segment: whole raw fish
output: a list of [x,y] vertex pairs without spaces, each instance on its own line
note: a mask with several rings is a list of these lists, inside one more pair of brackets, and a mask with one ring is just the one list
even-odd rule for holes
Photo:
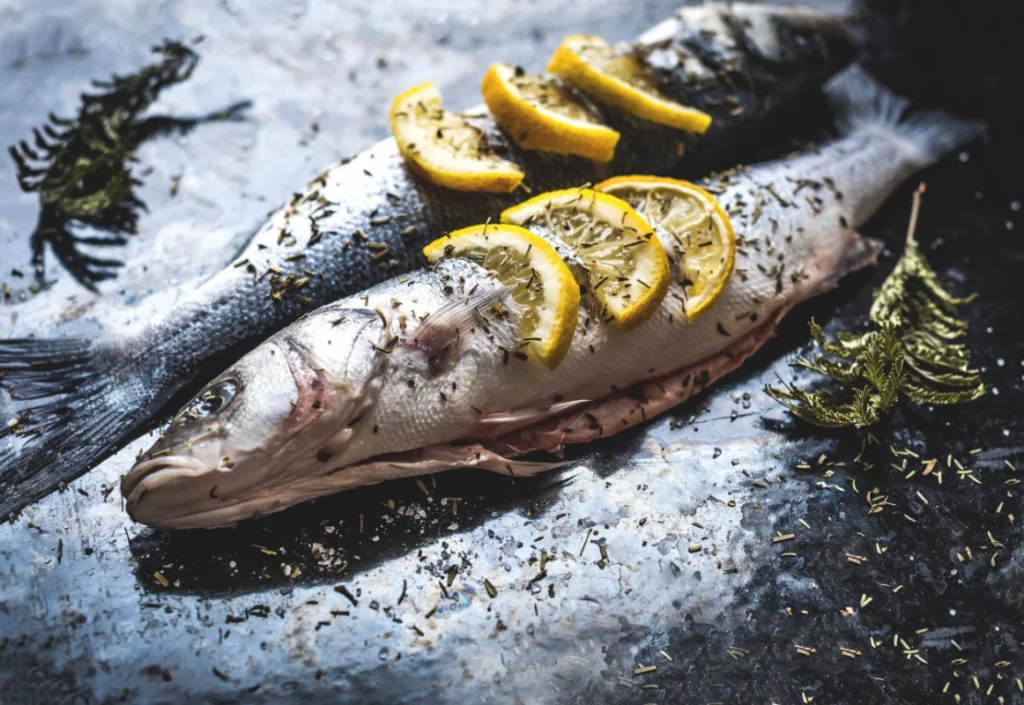
[[[781,317],[794,305],[833,287],[841,276],[872,261],[876,247],[855,232],[905,179],[977,135],[981,126],[941,113],[919,113],[903,118],[906,104],[863,72],[851,68],[829,88],[843,136],[808,154],[743,169],[713,184],[740,237],[736,267],[719,298],[691,322],[671,290],[653,316],[632,330],[621,330],[582,309],[572,346],[556,370],[506,354],[511,341],[520,340],[516,315],[490,317],[483,326],[471,324],[503,287],[491,273],[468,259],[444,259],[438,266],[395,278],[316,311],[272,337],[218,377],[178,415],[165,434],[122,480],[122,491],[133,519],[161,528],[213,527],[272,512],[311,498],[362,485],[457,467],[477,467],[511,475],[526,475],[558,465],[515,459],[531,451],[557,452],[566,446],[610,435],[675,406],[735,368],[769,338]],[[446,351],[440,362],[422,346],[423,335],[444,335],[436,320],[446,321],[450,340],[429,347]],[[663,245],[671,247],[671,235],[658,232]]]
[[[306,312],[422,264],[421,247],[445,231],[483,221],[528,195],[524,189],[505,197],[447,191],[413,177],[391,138],[325,171],[268,220],[235,263],[213,277],[167,315],[139,331],[109,339],[0,340],[0,376],[20,401],[0,423],[0,436],[19,436],[0,449],[0,520],[70,480],[133,437],[145,423],[155,421],[175,395],[205,380],[249,349]],[[801,108],[801,97],[817,91],[827,78],[854,58],[855,45],[836,18],[799,8],[775,8],[737,3],[686,7],[638,39],[634,53],[656,71],[666,96],[710,113],[714,119],[710,132],[697,139],[606,109],[602,117],[623,134],[614,161],[608,165],[546,153],[520,151],[484,111],[474,111],[492,150],[516,162],[526,174],[525,183],[534,191],[575,185],[629,172],[665,173],[696,160],[733,164],[736,148],[784,110]]]

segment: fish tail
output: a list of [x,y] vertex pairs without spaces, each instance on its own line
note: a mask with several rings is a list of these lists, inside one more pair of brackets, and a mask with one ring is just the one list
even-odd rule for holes
[[146,400],[146,376],[134,374],[119,351],[87,339],[0,339],[0,384],[7,388],[17,407],[13,412],[6,410],[0,422],[0,521],[5,521],[22,509],[88,470],[90,465],[124,440],[150,415]]
[[839,74],[826,85],[824,89],[834,112],[839,130],[845,134],[861,129],[882,129],[908,147],[918,167],[927,166],[982,135],[986,129],[984,123],[961,118],[940,110],[910,110],[910,100],[895,94],[862,68],[854,66]]

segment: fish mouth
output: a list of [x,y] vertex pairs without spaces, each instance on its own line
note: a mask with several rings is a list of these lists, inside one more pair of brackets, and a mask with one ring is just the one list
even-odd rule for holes
[[289,498],[288,485],[265,481],[249,483],[231,482],[236,467],[212,466],[190,456],[167,454],[140,462],[122,478],[121,487],[127,512],[133,521],[161,530],[214,528],[233,525],[239,521],[274,512],[297,502]]
[[125,475],[121,479],[121,492],[129,507],[133,506],[150,490],[173,480],[204,475],[209,473],[211,469],[197,457],[167,453],[156,457],[152,457],[138,463]]
[[224,462],[223,445],[215,443],[211,445],[171,446],[142,459],[121,478],[121,490],[127,513],[133,521],[158,529],[200,528],[231,524],[238,519],[211,524],[203,519],[207,515],[231,514],[237,505],[246,505],[254,497],[269,496],[272,505],[276,478],[264,472],[271,464],[268,458],[259,453],[249,453],[230,463]]

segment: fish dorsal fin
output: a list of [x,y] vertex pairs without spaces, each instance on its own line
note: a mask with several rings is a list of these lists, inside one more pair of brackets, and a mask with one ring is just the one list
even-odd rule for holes
[[474,431],[473,436],[481,438],[494,438],[584,407],[590,406],[593,402],[589,400],[575,400],[537,407],[533,407],[487,414],[477,421],[477,427]]
[[507,311],[506,303],[512,301],[511,294],[513,287],[503,285],[480,292],[473,292],[448,303],[429,315],[406,342],[406,346],[420,350],[433,362],[440,364],[445,355],[456,347],[461,339],[465,337],[474,329],[482,329],[499,337],[499,343],[511,347],[518,342],[506,322],[501,319],[499,312],[490,310],[496,305],[501,306],[500,311]]

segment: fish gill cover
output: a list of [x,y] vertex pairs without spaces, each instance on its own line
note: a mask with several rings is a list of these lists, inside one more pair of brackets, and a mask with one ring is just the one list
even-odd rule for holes
[[182,118],[166,116],[139,117],[150,107],[164,89],[189,79],[198,63],[200,55],[180,42],[167,40],[152,49],[162,59],[126,76],[113,75],[109,81],[91,81],[97,92],[81,94],[81,105],[76,119],[62,119],[51,113],[47,124],[33,130],[32,144],[25,140],[8,149],[16,164],[19,186],[26,192],[39,192],[41,208],[38,222],[31,236],[32,260],[38,285],[45,285],[44,251],[47,241],[61,263],[82,286],[94,291],[98,282],[115,277],[121,260],[90,255],[81,246],[109,248],[126,245],[126,236],[137,232],[138,216],[145,205],[134,192],[141,183],[133,171],[136,149],[149,138],[173,132],[186,133],[202,122],[239,118],[250,103],[241,102],[205,116]]

